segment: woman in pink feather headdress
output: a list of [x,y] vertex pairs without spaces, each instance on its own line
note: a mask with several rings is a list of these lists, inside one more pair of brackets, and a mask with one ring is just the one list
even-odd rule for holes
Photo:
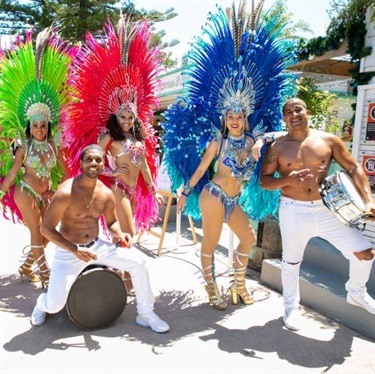
[[154,109],[158,104],[156,90],[160,83],[156,78],[161,69],[161,55],[159,49],[149,47],[152,35],[147,21],[131,22],[128,16],[121,16],[117,31],[108,20],[101,38],[88,33],[85,43],[71,68],[69,82],[73,88],[73,103],[68,106],[64,126],[65,143],[70,160],[70,171],[75,176],[79,170],[78,154],[86,145],[98,142],[107,153],[107,163],[101,179],[112,188],[116,198],[116,208],[122,230],[132,235],[147,230],[159,220],[158,203],[163,204],[163,198],[157,193],[155,185],[156,173],[156,149],[158,141],[151,124]]

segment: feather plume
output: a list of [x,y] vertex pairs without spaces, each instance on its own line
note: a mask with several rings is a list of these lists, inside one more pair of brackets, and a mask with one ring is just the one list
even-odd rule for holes
[[[27,142],[25,138],[25,129],[28,123],[27,113],[31,105],[47,105],[51,113],[50,125],[54,143],[58,145],[59,122],[61,113],[60,108],[69,101],[67,80],[68,66],[72,60],[72,55],[65,42],[56,36],[51,27],[38,34],[34,53],[32,38],[32,30],[27,31],[24,38],[18,36],[7,52],[1,51],[2,55],[0,81],[0,121],[2,129],[0,143],[1,160],[0,165],[0,178],[5,177],[9,172],[13,164],[14,159],[13,150],[14,145],[27,147]],[[4,218],[11,219],[15,222],[22,222],[22,216],[14,201],[14,185],[1,202],[3,209]],[[51,172],[51,190],[55,191],[62,176],[62,170],[59,164]],[[16,185],[22,177],[22,169],[15,178]]]
[[[93,143],[97,143],[99,134],[103,131],[111,114],[115,114],[109,104],[115,92],[121,92],[117,104],[121,104],[123,100],[136,100],[137,116],[142,122],[145,136],[146,159],[154,182],[156,178],[156,147],[158,142],[150,123],[153,117],[153,109],[157,108],[159,104],[156,92],[160,85],[157,75],[161,72],[161,56],[160,51],[150,46],[152,35],[147,20],[131,23],[129,15],[121,18],[117,31],[108,19],[101,35],[95,37],[88,32],[85,41],[74,62],[70,67],[69,82],[72,88],[72,102],[64,109],[65,115],[63,119],[63,141],[66,147],[69,169],[73,176],[77,175],[80,171],[79,155],[84,147]],[[136,191],[137,201],[135,215],[135,225],[138,232],[149,228],[152,224],[158,220],[158,210],[154,200],[147,188],[141,174],[138,179]]]
[[[238,102],[248,116],[251,131],[258,135],[260,131],[276,131],[281,129],[281,109],[284,99],[295,93],[294,76],[283,71],[295,60],[293,44],[281,36],[284,25],[275,17],[260,19],[259,17],[264,1],[261,0],[256,7],[252,1],[252,13],[247,17],[245,8],[246,2],[240,3],[238,12],[233,1],[231,23],[219,6],[216,14],[210,13],[202,37],[196,38],[187,56],[188,62],[183,73],[188,78],[184,84],[185,96],[169,108],[165,114],[166,120],[162,125],[166,132],[163,138],[165,149],[164,160],[172,185],[172,190],[177,190],[189,180],[199,164],[207,144],[213,137],[213,132],[221,129],[220,117],[225,109],[225,98],[230,99],[233,94],[245,100]],[[259,185],[259,175],[262,159],[256,165],[250,181],[245,186],[239,203],[250,218],[260,219],[276,212],[278,192],[263,191]],[[198,201],[201,190],[210,178],[209,170],[202,178],[189,196],[184,213],[190,215],[195,219],[200,220],[200,214]],[[249,104],[245,104],[247,97]]]
[[52,29],[53,28],[50,27],[46,28],[37,35],[36,42],[35,60],[36,72],[37,79],[40,80],[42,79],[42,66],[44,54],[46,50],[49,40],[50,37],[52,33]]

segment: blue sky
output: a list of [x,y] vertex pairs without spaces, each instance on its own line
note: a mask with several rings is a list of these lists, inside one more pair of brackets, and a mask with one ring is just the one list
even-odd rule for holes
[[[165,30],[166,34],[165,40],[169,41],[173,39],[177,39],[181,42],[171,49],[174,58],[180,59],[189,49],[189,42],[195,36],[200,35],[201,29],[207,18],[208,12],[216,10],[215,3],[224,8],[232,6],[232,0],[132,0],[137,8],[143,8],[147,10],[155,9],[161,11],[165,11],[172,6],[179,15],[173,19],[159,24],[158,28]],[[330,21],[326,10],[330,8],[330,0],[285,0],[289,11],[294,14],[294,20],[306,20],[314,32],[314,35],[305,35],[308,37],[324,35],[327,27]],[[264,9],[268,9],[275,0],[265,0]],[[251,7],[251,0],[248,0],[248,6]],[[3,42],[6,43],[6,37],[3,37]],[[19,2],[26,2],[25,0]]]
[[[179,39],[180,43],[169,50],[173,52],[173,58],[180,59],[189,49],[189,42],[195,36],[201,34],[201,28],[204,24],[207,18],[208,13],[216,10],[215,4],[219,5],[224,9],[232,6],[232,0],[133,0],[137,9],[142,8],[148,10],[155,9],[161,11],[165,11],[172,6],[179,15],[173,19],[159,24],[157,27],[166,31],[165,40]],[[309,23],[310,27],[314,31],[314,35],[305,35],[308,37],[324,35],[330,21],[327,11],[330,7],[330,0],[286,0],[288,11],[294,14],[294,20],[303,20]],[[264,9],[268,9],[273,4],[273,0],[265,0]],[[248,7],[250,10],[252,0],[248,0]]]

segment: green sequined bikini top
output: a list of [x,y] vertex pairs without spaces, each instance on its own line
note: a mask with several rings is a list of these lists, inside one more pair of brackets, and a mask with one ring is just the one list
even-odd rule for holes
[[[36,170],[36,174],[39,178],[44,179],[51,177],[51,170],[56,166],[57,162],[56,153],[54,148],[48,141],[44,141],[40,142],[33,139],[30,143],[27,151],[26,158],[26,165],[35,169]],[[42,156],[46,155],[47,159],[46,163],[42,163]]]

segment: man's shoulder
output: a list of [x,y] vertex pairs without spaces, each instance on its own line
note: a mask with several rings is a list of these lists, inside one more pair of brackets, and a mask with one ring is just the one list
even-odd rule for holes
[[316,129],[312,129],[310,132],[310,138],[320,139],[327,142],[331,141],[335,141],[340,140],[335,134],[320,130]]
[[110,195],[109,196],[113,195],[111,188],[110,188],[104,183],[100,180],[98,178],[97,183],[97,188],[99,188],[100,192],[106,195]]
[[63,191],[70,191],[74,180],[74,178],[69,178],[67,179],[59,185],[58,190]]

